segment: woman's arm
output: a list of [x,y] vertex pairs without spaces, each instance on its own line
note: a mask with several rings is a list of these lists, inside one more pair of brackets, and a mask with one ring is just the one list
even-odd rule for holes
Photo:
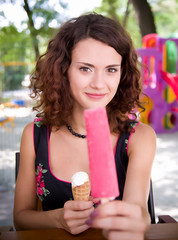
[[35,228],[39,228],[43,226],[46,227],[50,225],[53,226],[54,222],[50,217],[47,212],[37,212],[37,197],[36,190],[35,167],[35,154],[33,140],[33,123],[29,123],[25,128],[23,132],[21,140],[20,153],[20,163],[19,170],[17,178],[15,191],[14,208],[14,224],[17,230],[20,229]]
[[68,201],[64,206],[64,208],[54,210],[46,211],[37,211],[37,197],[36,190],[35,167],[35,154],[33,140],[33,123],[29,123],[25,128],[22,135],[20,151],[20,162],[19,171],[17,179],[15,191],[14,210],[14,223],[16,230],[27,229],[52,228],[62,228],[74,234],[81,232],[89,228],[85,222],[89,217],[93,209],[93,202],[91,201],[86,202]]
[[91,215],[91,219],[87,221],[88,225],[93,227],[107,229],[106,231],[108,239],[130,239],[135,240],[144,239],[144,234],[150,224],[150,219],[149,214],[147,208],[148,196],[149,192],[151,169],[155,154],[156,148],[156,136],[152,128],[146,125],[140,123],[136,128],[129,140],[128,151],[129,162],[128,164],[126,180],[124,189],[123,200],[121,201],[115,201],[109,202],[105,204],[101,204]]
[[141,206],[145,217],[145,220],[150,222],[150,217],[149,217],[147,204],[150,187],[151,172],[152,166],[154,160],[156,149],[156,135],[153,129],[149,126],[142,123],[139,124],[134,131],[136,132],[131,135],[128,147],[128,154],[129,160],[125,185],[124,190],[123,201],[129,202]]

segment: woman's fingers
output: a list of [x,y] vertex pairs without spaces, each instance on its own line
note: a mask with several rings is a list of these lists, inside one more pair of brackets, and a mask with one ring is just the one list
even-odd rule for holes
[[120,239],[125,240],[144,240],[144,235],[139,233],[134,233],[134,234],[130,232],[123,232],[113,231],[109,231],[105,233],[107,239],[110,240],[116,240]]
[[68,209],[67,208],[64,212],[64,218],[66,221],[72,219],[88,219],[91,215],[92,211],[93,213],[94,208],[92,207],[90,208],[85,210],[79,211],[75,211]]
[[116,200],[118,201],[112,201],[104,204],[100,204],[96,210],[94,211],[93,215],[99,215],[100,217],[111,216],[119,215],[120,216],[126,216],[135,218],[139,219],[142,218],[142,212],[141,207],[134,204],[129,203],[122,201]]
[[68,222],[68,227],[71,228],[78,227],[84,225],[86,225],[85,220],[86,219],[73,219],[69,221]]
[[69,209],[75,211],[80,211],[92,208],[93,206],[93,202],[91,201],[79,201],[69,200],[71,201],[67,201],[64,205],[64,209]]
[[65,203],[63,210],[63,217],[65,224],[65,229],[71,233],[73,234],[77,234],[82,232],[88,229],[90,226],[86,224],[86,220],[89,219],[90,216],[94,209],[92,201],[69,201]]
[[102,228],[112,230],[126,231],[135,232],[142,232],[146,231],[147,227],[147,226],[143,221],[135,219],[135,220],[132,219],[127,217],[119,216],[115,216],[113,217],[108,217],[102,218],[98,217],[94,218],[91,219],[86,222],[89,225],[96,228]]
[[148,227],[148,225],[144,219],[142,211],[142,207],[141,207],[137,205],[121,201],[113,201],[103,204],[99,205],[92,213],[89,218],[86,222],[86,224],[95,228],[99,228],[104,229],[104,232],[106,236],[107,234],[107,239],[111,240],[120,239],[124,240],[131,239],[141,240],[144,239],[144,234],[146,231]]
[[71,228],[70,227],[68,231],[72,234],[75,235],[81,233],[90,228],[88,225],[84,224],[79,226],[75,226]]
[[86,220],[90,217],[91,213],[94,210],[92,209],[89,209],[81,211],[76,211],[66,210],[64,213],[64,219],[66,224],[67,230],[68,231],[73,234],[77,234],[82,232],[90,228],[90,226],[86,224]]

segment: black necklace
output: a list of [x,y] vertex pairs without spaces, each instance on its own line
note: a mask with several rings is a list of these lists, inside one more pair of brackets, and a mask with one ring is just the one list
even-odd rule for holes
[[80,138],[84,138],[82,139],[86,138],[86,135],[83,135],[75,132],[71,127],[71,126],[66,123],[66,126],[70,133],[75,136]]

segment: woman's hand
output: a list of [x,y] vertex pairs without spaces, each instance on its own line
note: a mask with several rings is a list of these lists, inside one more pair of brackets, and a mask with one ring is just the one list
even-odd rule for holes
[[62,219],[60,219],[60,223],[61,223],[63,229],[64,229],[72,234],[78,234],[90,228],[90,226],[86,224],[86,222],[90,217],[90,216],[94,209],[92,201],[78,201],[70,200],[65,203],[64,206],[62,213]]
[[90,217],[90,218],[86,223],[90,226],[96,228],[101,228],[105,230],[104,235],[110,240],[120,239],[123,240],[142,240],[144,239],[144,235],[150,224],[148,218],[149,220],[149,216],[147,214],[146,210],[141,207],[137,205],[117,200],[118,201],[113,201],[99,205],[96,210],[94,210]]

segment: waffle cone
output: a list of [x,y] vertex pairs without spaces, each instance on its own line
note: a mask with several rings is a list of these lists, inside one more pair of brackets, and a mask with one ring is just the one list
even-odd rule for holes
[[74,200],[81,201],[87,201],[89,200],[90,190],[90,184],[88,180],[87,182],[86,182],[83,184],[79,186],[73,187],[72,190],[73,195],[74,199]]

